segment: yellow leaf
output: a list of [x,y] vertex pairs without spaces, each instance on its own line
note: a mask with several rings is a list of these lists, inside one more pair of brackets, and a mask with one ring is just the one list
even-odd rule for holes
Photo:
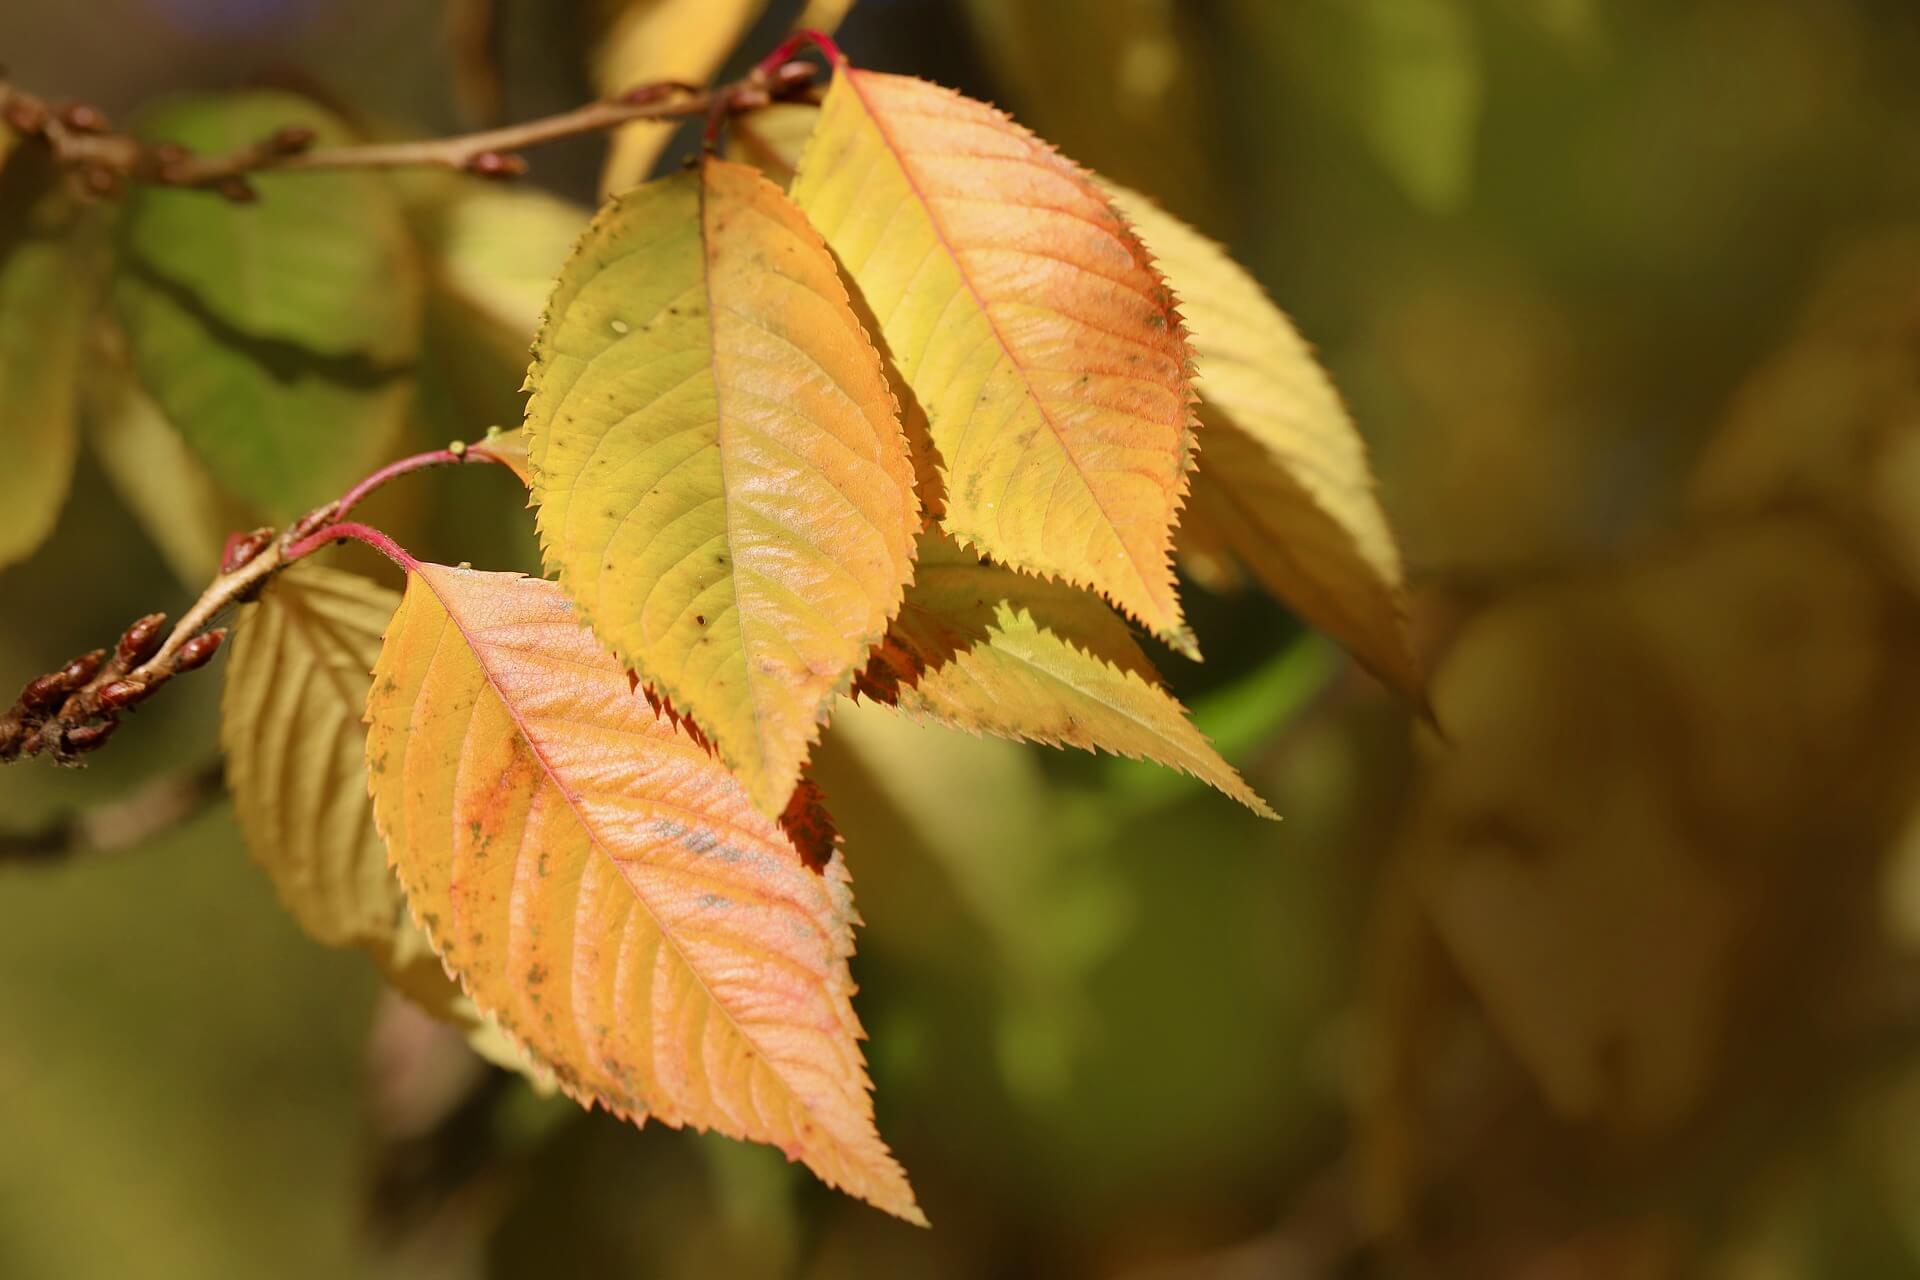
[[638,1122],[648,1117],[778,1146],[828,1182],[911,1221],[924,1222],[899,1167],[877,1135],[850,997],[853,907],[843,862],[803,791],[785,824],[763,816],[723,766],[631,690],[624,669],[581,627],[557,585],[509,575],[416,564],[376,668],[367,749],[376,813],[416,917],[470,995],[575,1097]]
[[780,190],[745,166],[709,159],[701,168],[636,188],[603,211],[558,285],[536,351],[527,424],[545,558],[605,643],[705,735],[766,813],[781,812],[828,710],[900,604],[919,523],[908,453],[884,373],[820,239]]
[[1191,332],[1202,402],[1202,464],[1194,484],[1191,519],[1234,550],[1267,587],[1310,622],[1329,632],[1386,682],[1412,700],[1423,701],[1423,678],[1410,646],[1402,559],[1377,499],[1363,441],[1331,382],[1293,326],[1256,281],[1218,246],[1135,192],[1110,188],[1178,293]]
[[6,459],[0,470],[0,568],[27,557],[52,531],[68,489],[78,447],[77,404],[86,326],[95,301],[95,251],[84,216],[44,157],[34,154],[15,159],[0,187],[0,447]]
[[1090,177],[996,110],[933,84],[842,67],[838,70],[794,184],[794,196],[855,281],[904,380],[925,413],[944,477],[946,530],[1000,562],[1098,590],[1178,648],[1194,650],[1175,591],[1169,548],[1194,449],[1188,349],[1174,298],[1137,239]]
[[226,670],[221,733],[235,815],[250,853],[268,875],[282,904],[307,934],[325,945],[363,947],[390,983],[430,1015],[464,1029],[477,1052],[512,1070],[529,1069],[498,1050],[498,1032],[450,979],[411,919],[373,819],[367,784],[362,717],[383,632],[399,604],[399,595],[360,576],[302,563],[280,573],[258,602],[244,608]]
[[397,594],[360,576],[303,563],[285,571],[241,617],[226,672],[222,704],[222,741],[237,820],[252,854],[268,874],[283,904],[313,938],[329,945],[382,942],[392,937],[402,900],[371,818],[364,780],[360,720],[382,632],[398,604]]
[[[704,84],[712,78],[766,8],[766,0],[602,0],[605,30],[593,57],[592,80],[601,95],[611,96],[664,79]],[[602,198],[623,191],[647,178],[676,127],[670,122],[641,121],[625,125],[613,135],[609,157],[601,181]]]
[[996,736],[1143,758],[1186,772],[1266,817],[1276,816],[1190,722],[1184,708],[1168,692],[1120,618],[1091,594],[992,565],[932,533],[924,538],[914,581],[900,615],[859,684],[861,691],[918,719]]

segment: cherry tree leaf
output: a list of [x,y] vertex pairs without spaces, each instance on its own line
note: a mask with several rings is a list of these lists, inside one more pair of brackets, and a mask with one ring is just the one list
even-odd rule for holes
[[[253,176],[259,200],[242,206],[194,191],[137,183],[121,223],[122,263],[112,296],[141,382],[227,490],[275,518],[288,518],[335,495],[384,456],[405,418],[412,395],[410,369],[419,349],[423,289],[419,262],[393,189],[378,173],[346,172]],[[290,94],[260,93],[174,99],[142,118],[142,135],[213,152],[248,144],[285,126],[310,127],[324,144],[352,140],[343,125],[314,104]]]
[[631,689],[625,670],[578,621],[559,587],[538,580],[416,563],[376,667],[367,749],[376,813],[415,915],[468,993],[576,1098],[638,1122],[648,1117],[778,1146],[831,1184],[916,1223],[923,1221],[904,1176],[877,1134],[850,996],[853,910],[845,867],[807,791],[798,792],[786,823],[767,818],[723,766]]
[[726,152],[728,158],[755,167],[783,188],[791,186],[799,161],[819,117],[819,107],[808,103],[780,102],[737,116],[727,129]]
[[15,158],[0,183],[0,445],[7,463],[0,471],[0,568],[26,557],[50,534],[66,497],[78,448],[77,400],[87,324],[96,300],[98,250],[85,216],[42,156],[29,154]]
[[330,946],[390,939],[403,900],[374,825],[364,783],[361,718],[382,633],[399,603],[397,594],[361,576],[301,563],[284,571],[257,603],[246,607],[234,638],[222,699],[222,742],[237,821],[253,856],[268,874],[283,904],[313,938]]
[[1018,740],[1108,752],[1151,761],[1188,773],[1266,817],[1275,816],[1189,720],[1187,712],[1167,690],[1121,618],[1090,593],[990,564],[936,533],[923,538],[914,584],[886,640],[857,684],[860,691],[917,719]]
[[793,185],[794,198],[821,231],[877,321],[890,356],[926,416],[944,480],[944,528],[998,561],[1097,590],[1182,651],[1196,647],[1182,619],[1170,559],[1172,535],[1195,451],[1189,352],[1174,298],[1134,234],[1091,178],[999,112],[934,84],[840,66]]
[[1203,542],[1214,538],[1233,550],[1271,592],[1347,646],[1369,668],[1405,696],[1422,702],[1424,681],[1409,640],[1404,572],[1399,552],[1376,496],[1365,446],[1334,386],[1294,327],[1253,278],[1217,245],[1135,192],[1110,188],[1178,292],[1192,334],[1205,424],[1203,465],[1195,479],[1189,521]]
[[781,812],[829,709],[899,606],[919,523],[908,451],[884,372],[819,237],[779,189],[748,167],[709,158],[700,168],[637,188],[607,206],[560,279],[536,351],[527,424],[539,529],[547,561],[599,635],[657,694],[694,722],[766,813]]
[[81,412],[89,449],[117,493],[181,583],[196,592],[217,573],[226,535],[260,525],[260,517],[224,491],[149,396],[127,363],[123,336],[110,325],[97,332],[88,375],[81,383]]
[[367,783],[362,718],[383,633],[399,604],[400,595],[360,576],[302,563],[283,571],[241,617],[225,672],[221,735],[235,815],[250,853],[267,874],[281,902],[309,936],[328,946],[358,946],[368,953],[390,983],[431,1015],[465,1030],[477,1051],[512,1070],[528,1066],[500,1050],[498,1032],[451,980],[412,921],[374,821]]
[[[603,33],[592,58],[592,79],[599,93],[609,96],[658,81],[676,80],[700,84],[708,83],[766,8],[766,0],[602,0]],[[676,127],[672,122],[642,121],[623,125],[612,137],[610,154],[600,182],[603,196],[619,193],[647,178]]]

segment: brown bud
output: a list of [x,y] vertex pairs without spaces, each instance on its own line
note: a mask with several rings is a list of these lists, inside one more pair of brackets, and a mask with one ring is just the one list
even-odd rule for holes
[[162,613],[153,613],[140,618],[124,632],[116,647],[115,660],[120,670],[128,670],[141,664],[154,655],[160,645],[168,615]]
[[317,137],[313,129],[302,126],[287,126],[276,131],[268,141],[269,149],[278,155],[285,156],[297,154],[305,151],[313,145]]
[[112,169],[102,165],[88,165],[80,170],[79,176],[86,193],[97,198],[108,199],[118,196],[122,186],[119,174]]
[[31,717],[38,717],[55,709],[71,690],[62,673],[51,673],[37,677],[26,684],[18,698],[18,706]]
[[104,133],[110,126],[105,114],[98,108],[88,104],[77,103],[66,106],[60,113],[61,120],[69,128],[77,132],[90,133]]
[[77,689],[93,679],[104,664],[107,655],[105,650],[95,650],[71,660],[59,674],[69,690]]
[[220,628],[196,636],[189,640],[179,649],[175,664],[175,670],[182,673],[194,670],[206,664],[219,649],[227,634],[226,628]]
[[106,712],[117,711],[141,701],[149,691],[146,685],[138,682],[125,680],[114,680],[99,689],[95,697],[99,710]]
[[644,105],[664,99],[676,91],[677,86],[669,82],[660,82],[639,85],[619,95],[616,101],[631,105]]
[[222,574],[232,573],[248,564],[273,540],[273,530],[268,527],[261,527],[246,533],[234,533],[229,535],[224,548],[220,567]]
[[28,136],[35,136],[43,132],[48,120],[48,114],[45,108],[37,103],[16,98],[7,102],[4,111],[0,116],[15,132]]
[[118,727],[120,721],[111,718],[97,723],[78,726],[67,730],[63,736],[63,744],[68,753],[81,754],[94,750],[103,745]]
[[192,153],[186,146],[173,142],[161,142],[153,148],[153,157],[163,166],[179,164],[191,158]]
[[218,194],[233,203],[253,203],[259,198],[255,188],[243,178],[235,176],[223,179],[214,187]]
[[514,154],[496,151],[483,151],[471,157],[465,164],[468,171],[482,177],[501,179],[517,177],[527,172],[527,164],[523,158]]
[[783,64],[773,72],[770,78],[770,92],[776,96],[792,92],[812,84],[815,73],[814,65],[802,60],[794,60]]

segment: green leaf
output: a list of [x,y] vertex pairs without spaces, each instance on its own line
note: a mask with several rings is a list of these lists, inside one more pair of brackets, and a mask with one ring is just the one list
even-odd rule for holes
[[1122,620],[1098,598],[1084,591],[989,564],[940,535],[929,533],[922,540],[914,582],[887,638],[858,684],[861,691],[916,718],[974,732],[1147,759],[1191,774],[1265,817],[1276,816],[1191,724],[1183,707],[1169,694]]
[[1354,0],[1351,18],[1358,24],[1361,64],[1356,110],[1361,130],[1375,153],[1413,200],[1431,211],[1444,212],[1461,207],[1470,192],[1475,138],[1480,111],[1481,77],[1477,39],[1471,16],[1459,0]]
[[89,447],[111,485],[182,583],[197,592],[218,570],[226,535],[260,525],[259,515],[222,489],[146,392],[126,362],[123,337],[116,330],[96,342],[81,390],[81,415]]
[[0,183],[0,447],[6,462],[0,469],[0,568],[27,557],[50,533],[66,497],[77,449],[77,397],[87,324],[96,299],[99,250],[90,223],[37,150],[12,157]]
[[[422,274],[396,198],[387,181],[369,172],[330,172],[257,176],[258,202],[237,204],[205,192],[141,185],[129,203],[123,223],[123,264],[113,297],[139,375],[165,413],[225,486],[272,517],[286,518],[331,497],[381,458],[404,419],[412,393],[410,367],[418,351],[422,304]],[[142,120],[141,134],[211,152],[244,145],[287,125],[312,128],[324,145],[349,140],[344,126],[310,102],[283,93],[174,99]]]

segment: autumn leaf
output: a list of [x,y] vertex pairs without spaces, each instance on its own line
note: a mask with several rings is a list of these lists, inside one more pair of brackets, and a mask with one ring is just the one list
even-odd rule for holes
[[[122,264],[113,286],[113,302],[141,382],[225,488],[273,518],[289,518],[333,496],[379,461],[403,423],[412,396],[410,369],[419,347],[423,287],[418,259],[393,190],[378,173],[344,171],[295,175],[255,174],[258,202],[238,204],[195,191],[139,183],[121,221]],[[252,143],[282,127],[310,127],[323,144],[351,141],[345,126],[320,108],[291,94],[265,93],[177,98],[142,117],[142,135],[214,153]]]
[[362,719],[383,632],[399,604],[399,595],[360,576],[302,563],[281,572],[259,601],[244,608],[226,670],[221,733],[235,815],[250,853],[268,876],[281,902],[309,936],[328,946],[358,946],[368,953],[391,984],[436,1018],[464,1029],[478,1052],[513,1070],[527,1065],[499,1048],[497,1031],[447,975],[411,919],[373,818],[367,783]]
[[1195,450],[1189,355],[1175,299],[1132,232],[1091,178],[999,112],[936,85],[840,66],[794,183],[793,194],[856,284],[903,379],[926,415],[945,481],[944,528],[998,561],[1097,590],[1184,652],[1196,647],[1183,621],[1170,562],[1172,534]]
[[[592,81],[600,94],[609,96],[668,79],[704,85],[713,77],[766,8],[766,0],[601,0],[603,31],[592,59]],[[673,122],[641,121],[624,125],[612,136],[609,155],[601,180],[602,198],[622,192],[647,178],[674,131]]]
[[1377,498],[1364,444],[1336,390],[1294,327],[1255,280],[1217,245],[1135,192],[1110,189],[1177,291],[1192,334],[1202,402],[1204,455],[1194,483],[1189,520],[1203,540],[1216,539],[1234,551],[1273,593],[1338,640],[1392,687],[1416,702],[1424,701],[1423,676],[1411,649],[1401,557]]
[[235,637],[222,700],[222,741],[236,816],[250,850],[268,874],[283,904],[313,938],[331,946],[389,938],[402,900],[377,833],[363,784],[361,717],[381,634],[399,603],[397,594],[362,577],[303,563],[283,572],[258,603],[246,607]]
[[34,152],[13,159],[0,184],[0,448],[5,448],[6,466],[0,469],[0,568],[27,557],[51,532],[66,497],[78,446],[77,395],[83,363],[86,327],[95,299],[99,271],[94,237],[87,235],[86,217],[42,156]]
[[545,558],[598,634],[652,689],[698,726],[766,813],[782,811],[827,712],[899,606],[919,523],[907,447],[878,357],[852,312],[830,256],[790,200],[750,168],[711,158],[697,169],[633,190],[603,211],[557,286],[535,354],[527,426]]
[[[375,671],[367,749],[376,813],[415,914],[466,991],[577,1098],[638,1122],[648,1117],[778,1146],[830,1183],[911,1221],[924,1222],[902,1172],[876,1134],[851,997],[852,905],[844,864],[829,839],[797,844],[708,753],[631,690],[624,667],[596,643],[553,583],[415,563]],[[797,830],[819,831],[804,790],[793,807]]]
[[1103,603],[1085,592],[995,566],[934,533],[923,539],[914,581],[900,615],[858,686],[862,692],[920,720],[1003,737],[1143,758],[1186,772],[1266,817],[1276,816],[1189,721],[1186,711],[1168,692],[1122,620]]

